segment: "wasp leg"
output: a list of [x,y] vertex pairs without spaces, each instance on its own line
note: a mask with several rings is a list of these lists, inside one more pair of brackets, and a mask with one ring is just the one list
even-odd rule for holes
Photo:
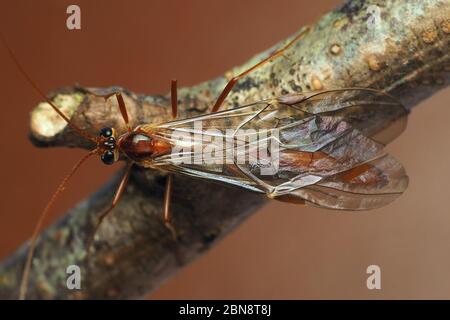
[[[172,190],[173,180],[173,174],[169,173],[167,177],[166,187],[164,196],[163,213],[163,221],[165,225],[170,231],[174,240],[178,239],[175,229],[171,223],[170,210],[170,203]],[[177,80],[173,79],[171,82],[171,95],[172,117],[174,120],[177,116],[178,107],[177,94]]]
[[172,191],[173,179],[173,174],[169,173],[167,177],[166,187],[164,196],[163,213],[163,221],[166,227],[171,231],[173,239],[176,241],[177,240],[177,236],[176,231],[174,227],[171,222],[170,211],[170,200]]
[[126,187],[131,171],[133,165],[134,164],[130,162],[127,166],[124,174],[119,184],[117,189],[110,207],[106,210],[98,217],[96,225],[92,234],[89,238],[87,245],[87,253],[86,260],[88,265],[90,256],[91,248],[94,242],[95,236],[100,226],[103,221],[111,212],[115,208],[119,201]]
[[176,120],[178,108],[177,93],[177,80],[175,79],[174,78],[171,82],[171,98],[172,114],[172,118]]
[[129,119],[128,114],[124,100],[122,94],[119,92],[113,92],[108,94],[103,95],[92,93],[94,96],[101,97],[105,99],[105,101],[112,96],[115,95],[117,100],[122,117],[127,127],[127,130],[131,133],[132,129],[129,123]]
[[217,112],[220,108],[234,86],[239,80],[247,75],[253,71],[261,67],[267,63],[272,61],[280,56],[284,56],[284,52],[289,48],[296,42],[302,38],[311,28],[308,27],[298,35],[286,45],[280,49],[276,51],[271,55],[267,58],[261,61],[247,70],[241,73],[234,77],[229,81],[220,95],[217,100],[213,107],[212,112]]

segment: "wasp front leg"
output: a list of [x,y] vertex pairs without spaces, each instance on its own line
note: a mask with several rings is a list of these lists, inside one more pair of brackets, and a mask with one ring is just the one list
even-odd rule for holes
[[125,123],[128,131],[131,133],[132,129],[129,123],[129,119],[128,114],[124,100],[122,94],[119,92],[114,92],[107,94],[101,95],[103,94],[98,94],[91,92],[94,96],[103,98],[106,100],[105,101],[112,96],[115,95],[115,96],[117,100],[120,112]]

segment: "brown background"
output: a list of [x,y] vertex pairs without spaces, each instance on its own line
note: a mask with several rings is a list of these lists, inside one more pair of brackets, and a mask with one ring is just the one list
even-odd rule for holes
[[[450,217],[448,208],[450,188],[449,108],[450,90],[436,95],[414,109],[406,132],[387,148],[405,165],[411,179],[410,186],[404,196],[388,207],[367,213],[341,213],[274,202],[267,205],[211,251],[177,274],[149,298],[446,298],[450,298]],[[77,83],[89,86],[121,85],[137,92],[155,93],[168,92],[170,78],[177,77],[181,85],[192,85],[215,76],[284,38],[335,6],[339,1],[258,0],[196,1],[55,1],[2,1],[1,28],[25,68],[45,91],[61,86]],[[68,149],[35,149],[27,139],[29,112],[40,99],[17,71],[4,49],[0,47],[0,85],[1,91],[0,140],[1,148],[0,255],[5,258],[30,235],[38,215],[59,181],[83,151]],[[98,161],[92,160],[79,173],[70,187],[54,208],[50,223],[78,201],[100,186],[117,168],[107,168]],[[65,27],[66,7],[72,3],[80,4],[82,12],[82,31],[68,31]],[[371,263],[382,267],[382,291],[370,291],[365,287],[366,269]]]

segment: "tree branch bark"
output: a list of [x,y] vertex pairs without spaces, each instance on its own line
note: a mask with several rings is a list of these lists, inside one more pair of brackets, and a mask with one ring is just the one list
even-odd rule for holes
[[[124,195],[120,203],[99,230],[89,266],[83,265],[87,239],[92,231],[97,217],[111,202],[118,180],[118,175],[98,191],[69,211],[63,219],[42,233],[38,243],[31,274],[28,298],[65,299],[123,298],[138,298],[152,291],[182,267],[209,249],[265,202],[264,197],[237,189],[180,176],[175,178],[172,206],[174,224],[179,234],[179,240],[175,243],[161,220],[161,212],[165,178],[161,173],[135,167]],[[382,89],[397,97],[410,109],[422,100],[448,85],[450,66],[449,42],[450,36],[450,6],[448,1],[429,0],[417,1],[355,1],[347,2],[319,19],[307,36],[288,51],[285,58],[281,58],[253,73],[238,83],[225,104],[227,108],[266,98],[298,92],[356,86]],[[51,95],[78,126],[94,134],[102,127],[110,126],[124,130],[122,120],[112,100],[107,103],[89,93],[86,88],[72,87],[57,90]],[[65,146],[87,148],[93,147],[73,132],[44,104],[40,104],[32,114],[30,138],[38,146]],[[207,112],[231,75],[246,69],[269,54],[282,43],[220,77],[191,88],[179,89],[180,117],[189,117]],[[138,95],[119,87],[123,93],[133,126],[142,123],[156,123],[170,120],[170,103],[168,95],[160,96]],[[18,297],[18,289],[27,248],[27,243],[0,265],[0,299],[14,299]],[[66,289],[66,267],[73,264],[83,266],[83,289],[77,292]],[[374,20],[367,10],[372,5],[378,5],[380,16]]]

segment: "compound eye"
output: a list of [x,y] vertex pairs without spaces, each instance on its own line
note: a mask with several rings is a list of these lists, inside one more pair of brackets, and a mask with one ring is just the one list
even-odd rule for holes
[[112,129],[108,127],[105,127],[100,130],[100,135],[106,138],[111,137],[113,133]]
[[115,159],[114,158],[114,152],[110,151],[106,151],[101,155],[101,159],[103,163],[109,165],[113,164]]

